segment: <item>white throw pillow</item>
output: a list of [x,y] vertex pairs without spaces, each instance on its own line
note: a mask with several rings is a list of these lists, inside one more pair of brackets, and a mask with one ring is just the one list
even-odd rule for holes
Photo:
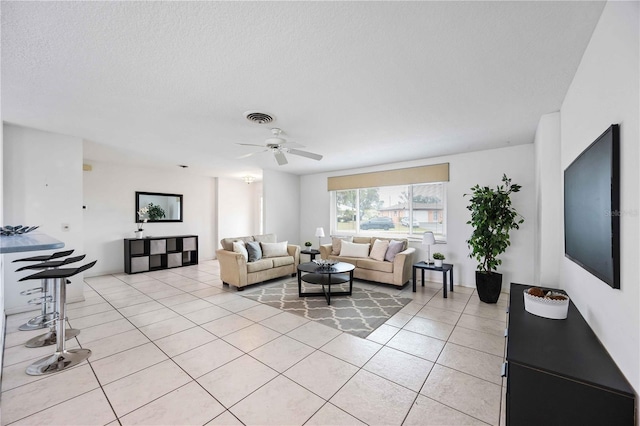
[[369,249],[370,245],[369,243],[365,244],[351,243],[347,241],[342,241],[341,246],[340,256],[360,258],[367,258],[369,255]]
[[371,250],[369,257],[375,260],[381,261],[385,261],[385,255],[389,246],[389,240],[384,240],[376,239]]
[[233,251],[237,253],[239,253],[243,255],[245,259],[245,261],[248,261],[249,255],[248,257],[248,252],[243,241],[234,241],[233,244]]
[[276,257],[287,256],[289,255],[287,250],[288,240],[283,242],[269,243],[261,242],[262,254],[262,258]]
[[342,241],[354,242],[353,241],[353,237],[351,236],[346,236],[344,237],[332,237],[332,250],[331,254],[334,255],[339,255],[341,250],[341,245]]

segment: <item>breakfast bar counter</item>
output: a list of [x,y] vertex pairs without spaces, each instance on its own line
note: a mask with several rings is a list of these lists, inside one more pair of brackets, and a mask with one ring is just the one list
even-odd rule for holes
[[64,243],[44,233],[30,233],[26,234],[3,236],[0,237],[0,253],[12,253],[34,251],[55,249],[64,247]]

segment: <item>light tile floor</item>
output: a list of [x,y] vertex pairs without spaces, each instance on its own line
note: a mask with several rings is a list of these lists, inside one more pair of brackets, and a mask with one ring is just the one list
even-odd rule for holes
[[413,294],[410,284],[403,289],[358,282],[359,286],[414,299],[364,340],[292,314],[244,298],[234,289],[221,285],[218,262],[207,261],[195,266],[134,275],[116,274],[85,279],[85,301],[68,305],[69,326],[81,329],[81,334],[67,345],[92,349],[92,358],[70,370],[47,376],[30,377],[23,372],[30,363],[52,352],[52,348],[27,349],[22,344],[39,332],[19,332],[16,328],[34,313],[17,314],[7,318],[1,400],[2,424],[65,425],[363,425],[504,425],[505,383],[499,375],[504,356],[507,294],[495,305],[482,304],[472,288],[458,287],[443,300],[440,283],[427,282]]

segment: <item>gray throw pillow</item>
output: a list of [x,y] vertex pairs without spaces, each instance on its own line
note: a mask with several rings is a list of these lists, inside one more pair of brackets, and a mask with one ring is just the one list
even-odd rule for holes
[[385,262],[386,261],[393,262],[396,255],[402,251],[403,250],[404,242],[402,241],[391,240],[388,247],[384,257]]
[[259,242],[249,242],[245,243],[248,254],[248,262],[253,262],[261,259],[262,257],[262,251]]

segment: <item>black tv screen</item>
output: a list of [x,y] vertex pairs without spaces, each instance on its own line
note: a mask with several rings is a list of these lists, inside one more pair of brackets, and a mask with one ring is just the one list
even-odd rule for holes
[[579,265],[613,288],[620,289],[619,257],[620,259],[619,200],[620,175],[619,170],[619,126],[615,124],[609,128],[575,159],[564,171],[564,206],[565,256]]

